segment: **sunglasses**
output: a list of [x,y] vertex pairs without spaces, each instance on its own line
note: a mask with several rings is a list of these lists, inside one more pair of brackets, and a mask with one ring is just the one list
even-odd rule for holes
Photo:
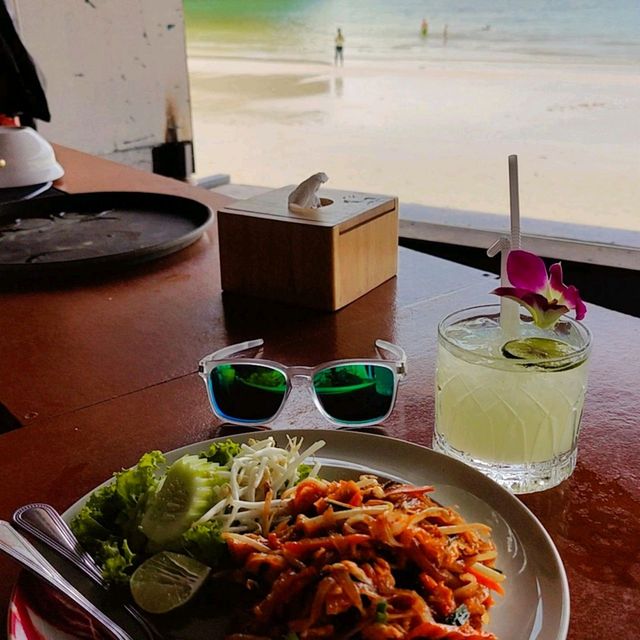
[[399,380],[406,376],[406,354],[402,348],[382,340],[375,341],[376,351],[381,359],[349,359],[332,361],[314,367],[287,366],[268,360],[237,356],[243,352],[261,347],[264,340],[258,339],[226,347],[207,356],[200,361],[198,370],[205,383],[213,412],[221,420],[235,424],[248,425],[266,424],[276,419],[282,410],[292,387],[293,379],[301,380],[310,389],[316,406],[326,419],[335,424],[369,426],[385,420],[393,410]]

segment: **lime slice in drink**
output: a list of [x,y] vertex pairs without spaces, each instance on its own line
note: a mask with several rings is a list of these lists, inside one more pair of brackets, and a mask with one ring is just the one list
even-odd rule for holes
[[133,598],[137,605],[146,612],[157,614],[165,613],[184,604],[196,593],[207,577],[211,568],[188,556],[168,551],[163,551],[149,558],[138,567],[131,576],[130,587]]
[[[545,366],[545,360],[555,360],[568,357],[575,353],[575,348],[564,342],[550,338],[532,337],[528,337],[509,341],[502,346],[502,352],[505,357],[511,359],[542,361],[537,363],[542,366]],[[554,363],[549,363],[549,366],[553,367]]]

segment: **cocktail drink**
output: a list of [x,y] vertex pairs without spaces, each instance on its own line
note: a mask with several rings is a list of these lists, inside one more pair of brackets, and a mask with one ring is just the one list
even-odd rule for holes
[[565,316],[549,329],[536,326],[528,315],[521,315],[516,335],[507,335],[500,325],[500,308],[497,304],[467,309],[450,315],[440,323],[438,334],[438,353],[436,379],[436,417],[434,448],[475,466],[500,483],[518,493],[532,492],[554,486],[569,476],[575,468],[578,436],[587,380],[587,361],[591,344],[591,334],[584,325]]

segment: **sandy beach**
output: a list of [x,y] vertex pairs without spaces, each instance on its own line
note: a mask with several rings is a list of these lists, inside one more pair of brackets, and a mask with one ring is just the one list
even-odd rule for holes
[[521,211],[524,217],[640,231],[640,75],[633,65],[520,62],[492,64],[459,60],[401,62],[346,61],[343,69],[328,64],[246,60],[207,56],[198,48],[188,51],[197,176],[229,172],[233,183],[278,187],[299,181],[320,170],[329,174],[331,187],[398,195],[402,202],[490,213],[508,212],[507,155],[519,155]]

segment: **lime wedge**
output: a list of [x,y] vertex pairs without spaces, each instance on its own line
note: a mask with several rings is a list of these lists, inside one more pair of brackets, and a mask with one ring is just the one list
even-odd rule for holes
[[131,576],[130,587],[133,598],[137,605],[146,612],[157,614],[165,613],[186,603],[199,589],[207,577],[210,571],[209,567],[188,556],[167,551],[163,551],[149,558],[138,567]]
[[[509,341],[502,346],[502,353],[507,358],[525,360],[553,360],[561,358],[565,358],[575,353],[575,348],[564,342],[550,338],[532,337],[528,337]],[[544,365],[544,361],[539,364]]]

